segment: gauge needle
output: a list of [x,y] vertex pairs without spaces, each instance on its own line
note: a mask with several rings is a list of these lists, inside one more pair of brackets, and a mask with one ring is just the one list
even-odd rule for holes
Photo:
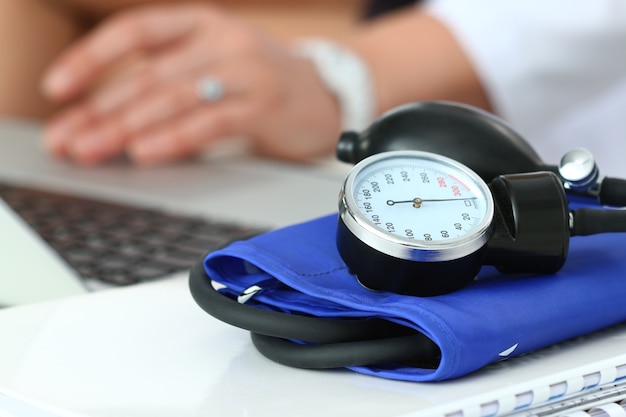
[[407,203],[412,203],[414,208],[420,208],[423,202],[435,202],[454,201],[473,200],[477,197],[471,197],[469,198],[459,198],[437,199],[427,199],[415,198],[411,200],[400,200],[402,201],[387,200],[387,203],[390,207],[396,204]]

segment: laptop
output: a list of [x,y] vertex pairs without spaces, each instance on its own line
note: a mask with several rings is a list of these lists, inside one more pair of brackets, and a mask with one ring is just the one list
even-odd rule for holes
[[[158,167],[137,167],[121,159],[98,167],[82,167],[70,162],[56,159],[47,154],[41,145],[40,126],[32,122],[17,120],[1,120],[0,125],[0,306],[5,307],[63,297],[120,286],[134,284],[186,274],[190,266],[205,253],[239,238],[245,238],[264,231],[311,219],[335,211],[337,193],[349,166],[329,159],[300,165],[252,157],[236,141],[200,158]],[[38,226],[40,221],[24,214],[37,205],[44,221],[51,222],[51,216],[44,211],[60,200],[73,211],[85,205],[95,208],[111,221],[103,226],[106,234],[113,235],[116,231],[136,239],[137,234],[128,223],[133,219],[143,223],[150,217],[162,229],[173,229],[173,225],[186,221],[188,234],[164,239],[169,246],[176,240],[184,246],[182,251],[165,253],[161,246],[154,262],[148,259],[140,266],[135,263],[136,272],[147,279],[127,279],[126,275],[107,273],[105,269],[84,268],[73,261],[86,256],[85,251],[93,242],[94,247],[102,242],[88,241],[87,234],[74,241],[70,255],[54,242]],[[102,252],[91,259],[91,263],[119,264],[118,253]],[[62,220],[61,226],[83,227],[79,219]],[[162,271],[153,270],[167,258],[170,266]],[[120,250],[138,250],[123,243],[113,243]],[[15,203],[16,194],[25,210]],[[146,239],[156,240],[151,233]]]

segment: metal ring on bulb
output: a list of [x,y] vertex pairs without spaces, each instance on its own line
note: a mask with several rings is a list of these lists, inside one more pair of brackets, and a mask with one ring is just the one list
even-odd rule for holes
[[559,172],[567,188],[576,191],[585,191],[590,189],[597,184],[599,176],[599,171],[594,158],[591,152],[583,148],[577,148],[566,153],[562,158],[559,165]]

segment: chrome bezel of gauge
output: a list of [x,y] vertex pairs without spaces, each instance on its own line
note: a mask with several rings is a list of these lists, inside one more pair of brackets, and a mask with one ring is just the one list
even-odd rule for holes
[[[485,245],[493,233],[494,203],[491,192],[487,184],[476,173],[466,166],[452,159],[436,154],[420,151],[391,151],[374,155],[364,159],[354,166],[348,174],[340,191],[339,206],[339,216],[349,231],[362,242],[374,249],[393,257],[408,260],[430,262],[448,261],[461,258],[477,251]],[[484,194],[487,206],[485,210],[485,214],[479,224],[475,226],[471,232],[463,236],[444,241],[434,241],[428,242],[416,239],[408,239],[387,233],[374,225],[370,220],[366,219],[358,209],[354,199],[353,190],[355,180],[361,171],[382,160],[400,157],[408,157],[434,161],[462,171],[478,186],[480,192]]]

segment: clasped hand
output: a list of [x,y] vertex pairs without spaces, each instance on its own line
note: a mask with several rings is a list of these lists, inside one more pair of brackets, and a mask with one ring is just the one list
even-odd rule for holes
[[[44,143],[53,154],[85,164],[96,164],[124,154],[137,164],[154,164],[190,156],[237,135],[249,138],[254,150],[268,156],[293,160],[303,160],[331,152],[341,128],[337,100],[325,89],[311,62],[292,53],[289,46],[243,21],[212,6],[198,5],[155,6],[133,9],[111,18],[65,52],[51,67],[44,78],[43,89],[46,95],[65,107],[44,125]],[[224,94],[216,101],[203,100],[197,90],[198,81],[205,77],[220,81]]]

